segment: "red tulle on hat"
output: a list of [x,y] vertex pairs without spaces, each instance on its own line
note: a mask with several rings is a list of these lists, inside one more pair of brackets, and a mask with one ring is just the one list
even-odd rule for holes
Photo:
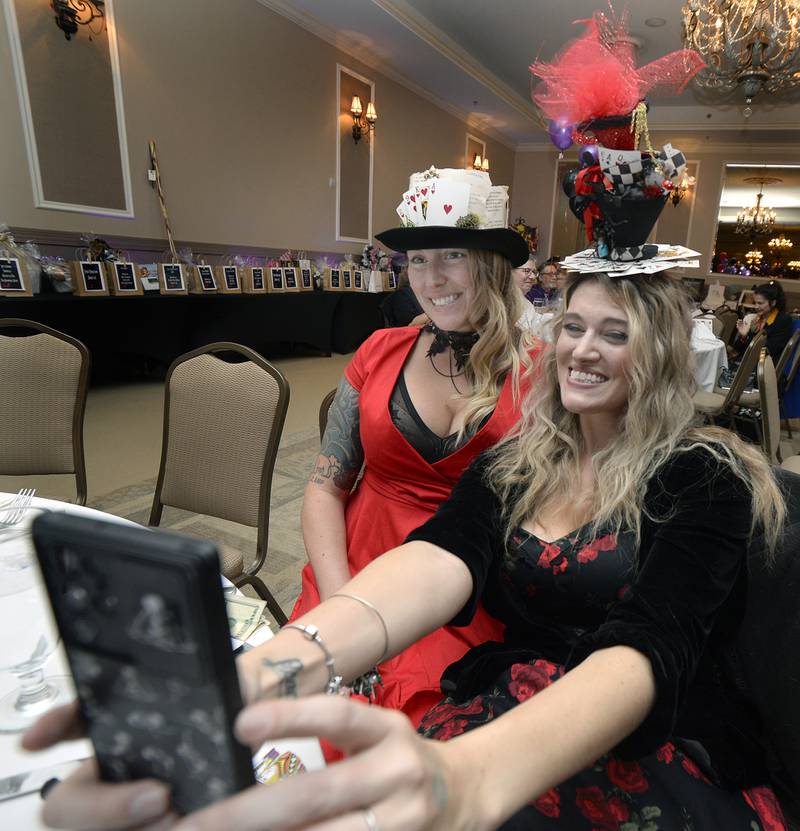
[[[529,70],[542,81],[533,93],[533,100],[546,117],[554,121],[586,129],[592,120],[628,115],[648,95],[668,94],[677,95],[704,65],[699,53],[689,50],[676,51],[637,69],[634,60],[634,48],[627,31],[627,13],[613,19],[597,11],[590,20],[576,22],[585,24],[586,32],[565,46],[552,62],[535,62]],[[630,129],[620,124],[608,125],[613,134],[630,134]],[[603,142],[607,146],[617,147],[621,145]]]

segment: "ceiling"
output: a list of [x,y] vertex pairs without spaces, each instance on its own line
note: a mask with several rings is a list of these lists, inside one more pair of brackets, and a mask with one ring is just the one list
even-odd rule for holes
[[[588,18],[594,10],[606,6],[601,0],[370,0],[256,0],[438,104],[514,149],[535,149],[549,142],[530,97],[531,83],[528,67],[535,59],[548,60],[570,39],[582,30],[573,21]],[[692,84],[680,97],[652,101],[650,127],[687,131],[756,133],[768,129],[772,141],[800,141],[800,100],[757,99],[753,115],[747,120],[742,114],[743,101],[704,100]],[[640,66],[682,46],[680,9],[685,0],[638,0],[630,4],[630,33],[641,41],[636,60]],[[666,23],[654,29],[644,22],[650,18],[663,18]]]

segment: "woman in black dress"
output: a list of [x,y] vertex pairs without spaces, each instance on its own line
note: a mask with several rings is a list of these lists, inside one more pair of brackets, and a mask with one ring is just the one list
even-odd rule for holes
[[[719,428],[694,428],[687,296],[677,280],[663,272],[626,278],[582,274],[567,285],[564,307],[555,320],[556,342],[534,370],[535,387],[524,402],[522,423],[505,443],[475,460],[439,511],[402,545],[371,563],[332,597],[238,662],[248,706],[237,721],[238,737],[252,745],[286,736],[321,735],[340,746],[349,759],[269,788],[256,787],[187,818],[192,828],[303,829],[322,831],[573,829],[577,831],[783,831],[785,826],[769,785],[748,705],[727,682],[717,656],[741,620],[746,584],[745,554],[751,532],[758,526],[773,548],[781,531],[785,507],[769,467],[760,453]],[[441,683],[447,698],[426,716],[417,736],[403,715],[332,696],[279,697],[292,689],[304,696],[354,676],[444,623],[467,624],[480,600],[507,625],[502,642],[479,646],[446,671]],[[120,786],[99,784],[90,766],[50,792],[44,816],[62,827],[131,828],[131,807],[150,808],[135,821],[166,823],[167,789],[151,781]],[[41,747],[70,732],[75,722],[63,711],[44,717],[24,741],[28,748]]]

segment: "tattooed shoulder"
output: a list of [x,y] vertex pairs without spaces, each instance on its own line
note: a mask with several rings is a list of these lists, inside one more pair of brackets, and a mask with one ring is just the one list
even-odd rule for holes
[[362,465],[364,457],[360,434],[359,393],[344,377],[340,383],[330,408],[325,432],[322,441],[321,449],[310,480],[314,484],[325,484],[330,482],[340,489],[349,491],[355,482]]

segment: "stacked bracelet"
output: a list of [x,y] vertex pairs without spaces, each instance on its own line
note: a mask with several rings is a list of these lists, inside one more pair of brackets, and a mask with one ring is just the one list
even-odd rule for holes
[[376,662],[376,665],[380,664],[389,656],[389,645],[390,639],[387,625],[383,617],[377,608],[370,602],[359,596],[352,594],[342,592],[333,594],[329,597],[337,597],[348,598],[361,604],[376,615],[383,629],[384,637],[384,644],[381,656]]
[[306,625],[294,623],[288,623],[281,628],[286,629],[296,629],[302,632],[305,637],[316,644],[323,652],[325,659],[325,665],[328,671],[328,681],[325,690],[326,694],[335,694],[339,692],[343,682],[343,677],[336,674],[333,655],[329,651],[321,637],[318,628],[312,624]]

